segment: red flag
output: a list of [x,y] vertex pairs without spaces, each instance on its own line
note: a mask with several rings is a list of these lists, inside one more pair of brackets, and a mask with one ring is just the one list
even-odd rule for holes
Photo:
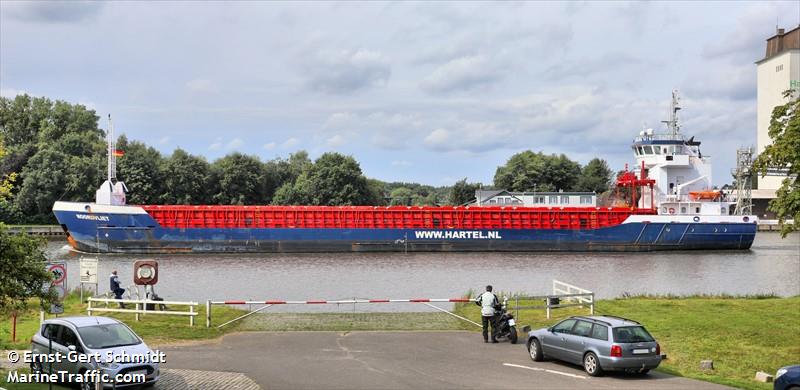
[[113,155],[117,157],[125,156],[124,155],[124,151],[117,149],[116,148],[113,152]]

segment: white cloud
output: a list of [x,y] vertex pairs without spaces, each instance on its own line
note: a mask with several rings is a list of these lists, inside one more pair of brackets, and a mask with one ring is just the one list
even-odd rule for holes
[[391,75],[391,67],[388,61],[381,52],[362,49],[357,50],[341,50],[337,51],[327,50],[320,51],[310,64],[305,65],[308,76],[308,84],[314,90],[332,94],[344,94],[371,87],[385,84]]
[[271,142],[264,144],[263,147],[266,150],[274,150],[276,146],[277,146],[275,142]]
[[230,141],[225,145],[225,149],[230,150],[236,150],[240,148],[240,147],[244,145],[244,142],[239,138],[234,138],[234,139]]
[[440,66],[424,79],[421,83],[421,87],[428,92],[439,93],[473,89],[475,87],[487,85],[493,83],[501,78],[501,70],[497,65],[492,63],[482,56],[472,56],[468,57],[463,57],[452,60]]
[[208,147],[209,150],[214,151],[221,149],[223,145],[222,139],[221,137],[217,137],[213,143]]
[[395,160],[391,162],[391,165],[397,167],[405,167],[413,165],[412,163],[406,160]]
[[282,143],[281,146],[283,149],[287,149],[291,148],[295,146],[299,143],[299,140],[297,138],[291,137]]
[[338,134],[336,134],[326,140],[327,145],[332,148],[336,148],[344,144],[345,143],[345,139],[342,135]]
[[164,136],[158,140],[158,142],[160,145],[164,145],[169,143],[171,139],[172,138],[168,136]]
[[429,146],[436,148],[444,148],[449,140],[450,138],[450,133],[446,129],[440,128],[434,130],[424,138],[424,143]]

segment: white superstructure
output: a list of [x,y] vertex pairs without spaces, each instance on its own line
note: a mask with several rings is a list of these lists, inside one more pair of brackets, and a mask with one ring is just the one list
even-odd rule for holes
[[[722,193],[712,188],[712,173],[710,157],[702,154],[699,141],[695,141],[693,137],[687,139],[681,134],[678,116],[680,105],[677,91],[673,91],[672,98],[670,119],[665,121],[666,131],[656,132],[652,129],[646,129],[635,139],[632,148],[636,157],[637,177],[641,177],[641,169],[645,170],[644,177],[655,180],[652,200],[660,215],[726,215],[733,214],[733,202],[724,201]],[[638,208],[653,208],[649,194],[639,197]]]

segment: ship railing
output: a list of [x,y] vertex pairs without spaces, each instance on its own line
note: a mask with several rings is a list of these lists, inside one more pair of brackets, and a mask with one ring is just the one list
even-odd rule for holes
[[[146,299],[122,299],[98,297],[90,297],[87,301],[87,313],[91,316],[94,312],[129,313],[134,313],[136,321],[140,321],[142,315],[152,314],[157,315],[165,315],[188,316],[190,326],[194,326],[195,318],[198,314],[196,308],[199,303],[188,301],[158,301]],[[178,306],[185,306],[189,308],[185,311],[167,309],[167,304],[171,307]],[[134,305],[135,309],[129,309],[122,306],[128,304]],[[148,305],[152,305],[155,310],[147,310]],[[98,307],[97,304],[105,304],[105,307]],[[120,307],[113,307],[113,304],[120,304]],[[108,304],[112,304],[110,308]]]

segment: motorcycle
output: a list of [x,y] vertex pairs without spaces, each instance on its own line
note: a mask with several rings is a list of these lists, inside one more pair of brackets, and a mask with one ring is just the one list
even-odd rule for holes
[[507,338],[512,344],[516,344],[518,340],[518,336],[516,326],[516,322],[513,315],[507,311],[507,304],[508,300],[506,296],[501,305],[495,307],[495,337],[502,338]]

